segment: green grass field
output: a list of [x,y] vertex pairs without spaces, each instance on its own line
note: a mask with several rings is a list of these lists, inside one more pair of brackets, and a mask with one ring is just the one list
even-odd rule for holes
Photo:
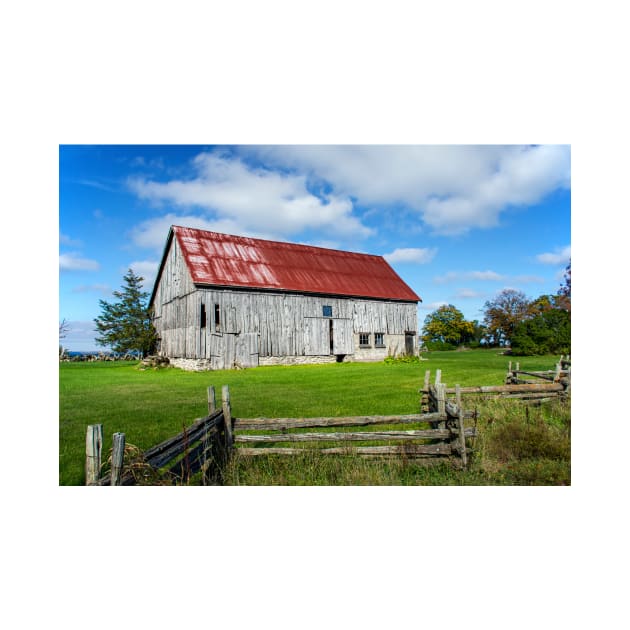
[[[103,423],[105,454],[111,446],[112,433],[124,431],[127,442],[144,450],[181,431],[182,427],[207,413],[206,389],[213,384],[220,396],[221,385],[229,385],[234,417],[294,417],[417,413],[425,370],[442,369],[442,381],[451,386],[502,384],[510,358],[499,354],[496,349],[459,352],[435,352],[424,355],[428,360],[413,364],[353,363],[287,367],[264,367],[245,370],[192,373],[173,368],[140,370],[135,362],[62,363],[59,367],[59,485],[82,485],[84,481],[85,434],[87,424]],[[263,457],[251,462],[236,457],[226,473],[227,483],[249,485],[334,485],[466,484],[489,485],[524,483],[570,483],[570,406],[549,405],[527,412],[519,403],[486,403],[479,424],[481,435],[475,448],[479,453],[469,471],[455,471],[446,465],[427,469],[412,463],[357,460],[345,464],[340,457],[317,457],[311,453],[299,458]],[[520,369],[552,369],[558,357],[520,357]],[[520,450],[506,446],[502,450],[488,438],[496,434],[503,440],[520,440]],[[522,444],[535,439],[540,442],[538,450],[527,451],[531,444]],[[523,430],[513,437],[505,426]]]

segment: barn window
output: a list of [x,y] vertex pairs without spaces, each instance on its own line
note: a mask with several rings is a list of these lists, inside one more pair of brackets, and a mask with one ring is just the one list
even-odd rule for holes
[[370,347],[370,334],[368,333],[359,333],[359,343],[360,347]]
[[215,304],[214,307],[215,332],[219,332],[221,328],[220,315],[220,308],[219,304]]
[[375,334],[375,347],[385,347],[384,342],[384,333],[378,332],[376,333]]
[[200,327],[205,329],[206,325],[206,318],[207,320],[206,313],[205,304],[201,303],[200,320]]
[[332,317],[332,306],[328,305],[324,305],[323,308],[323,317]]

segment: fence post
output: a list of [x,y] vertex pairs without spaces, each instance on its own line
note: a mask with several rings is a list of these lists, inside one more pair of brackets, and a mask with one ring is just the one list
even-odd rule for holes
[[437,412],[445,416],[446,412],[446,384],[438,383],[436,387],[437,401]]
[[116,486],[120,485],[121,481],[124,458],[125,440],[125,434],[118,432],[113,434],[112,460],[111,473],[111,485]]
[[103,427],[102,423],[95,425],[88,425],[86,437],[86,461],[85,465],[86,481],[86,485],[95,485],[98,481],[100,476]]
[[216,411],[216,399],[215,390],[214,386],[209,386],[207,390],[208,404],[208,415],[210,415]]
[[456,391],[456,402],[458,414],[458,424],[459,438],[461,453],[462,465],[464,469],[467,467],[467,458],[465,437],[464,416],[464,412],[462,406],[460,385],[457,383],[455,387]]
[[227,384],[222,387],[222,406],[224,417],[225,426],[226,444],[227,449],[230,449],[233,443],[232,428],[232,422],[231,407],[229,387]]

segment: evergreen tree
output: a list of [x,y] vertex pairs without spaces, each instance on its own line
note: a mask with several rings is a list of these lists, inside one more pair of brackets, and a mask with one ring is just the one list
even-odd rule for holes
[[111,303],[104,300],[99,300],[102,314],[94,320],[98,334],[95,340],[98,345],[109,347],[116,352],[126,352],[135,351],[144,356],[154,350],[157,340],[157,336],[151,320],[151,315],[148,305],[149,294],[141,291],[143,278],[135,275],[131,268],[124,277],[124,284],[121,291],[112,292],[118,301]]

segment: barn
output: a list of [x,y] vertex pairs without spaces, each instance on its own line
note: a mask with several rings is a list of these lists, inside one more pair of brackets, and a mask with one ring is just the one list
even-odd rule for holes
[[396,273],[383,257],[296,244],[243,237],[171,225],[150,301],[159,340],[159,354],[168,357],[172,364],[188,369],[224,369],[262,365],[381,360],[389,355],[417,354],[418,302],[422,300]]

